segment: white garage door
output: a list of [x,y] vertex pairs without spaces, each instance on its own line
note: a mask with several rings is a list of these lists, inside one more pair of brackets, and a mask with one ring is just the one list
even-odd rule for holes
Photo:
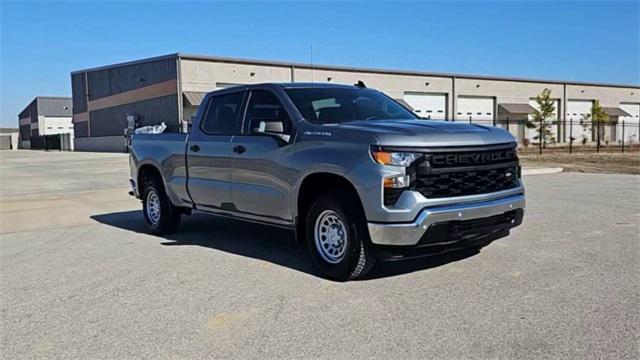
[[578,143],[584,140],[591,141],[592,137],[591,131],[585,131],[585,127],[582,125],[590,112],[592,108],[593,102],[592,100],[569,100],[567,103],[567,113],[566,120],[568,124],[566,127],[568,136],[572,136]]
[[476,122],[485,125],[491,125],[494,118],[494,112],[495,98],[491,97],[469,97],[459,96],[457,103],[457,109],[456,120],[467,120],[471,119],[472,122]]
[[447,94],[413,93],[404,93],[404,99],[414,110],[417,115],[423,118],[435,120],[445,120],[447,117],[446,107],[447,109]]
[[[640,141],[640,103],[624,103],[620,105],[620,108],[630,114],[632,116],[619,117],[618,122],[621,125],[624,119],[625,126],[624,133],[624,137],[625,143],[636,143]],[[621,126],[619,124],[618,129],[618,133],[620,138],[622,137]]]
[[[558,111],[560,107],[560,100],[555,98],[554,102],[554,106],[555,110],[552,115],[552,119],[547,121],[555,121],[559,120]],[[558,138],[558,129],[562,124],[556,124],[558,125],[553,125],[549,127],[553,135],[556,142],[562,142],[562,139]],[[526,135],[529,139],[533,139],[534,136],[537,136],[537,132],[536,128],[526,128]],[[539,109],[538,105],[535,99],[530,99],[529,104],[536,109]],[[534,115],[529,115],[529,120],[531,121]]]

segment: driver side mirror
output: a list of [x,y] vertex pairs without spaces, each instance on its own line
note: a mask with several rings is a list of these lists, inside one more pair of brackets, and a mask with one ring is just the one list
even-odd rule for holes
[[283,120],[276,119],[252,118],[250,124],[251,134],[256,135],[264,135],[276,137],[288,143],[290,139],[290,135],[285,134],[285,126]]

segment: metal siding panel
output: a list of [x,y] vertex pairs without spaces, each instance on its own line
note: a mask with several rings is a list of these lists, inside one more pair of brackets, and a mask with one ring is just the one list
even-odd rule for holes
[[30,140],[31,138],[31,127],[28,123],[27,125],[23,125],[19,127],[20,131],[20,135],[22,140]]
[[23,111],[19,113],[18,117],[20,118],[18,119],[22,119],[30,117],[29,111],[29,107],[28,107],[23,110]]
[[118,93],[177,78],[176,64],[175,59],[165,59],[167,60],[156,61],[144,64],[138,64],[125,67],[117,68],[111,70],[112,89],[114,93]]
[[71,76],[72,88],[72,109],[74,114],[83,112],[87,111],[87,104],[85,95],[86,91],[84,77],[84,73],[80,73],[78,74],[74,74]]
[[38,111],[37,100],[34,100],[29,106],[29,112],[31,120],[31,123],[37,123],[38,121]]
[[90,131],[92,137],[111,136],[122,135],[127,125],[126,120],[127,113],[139,116],[139,126],[154,125],[164,122],[168,125],[167,132],[179,132],[178,119],[178,104],[177,94],[143,101],[94,111],[90,112]]
[[72,117],[72,98],[54,98],[40,97],[37,98],[38,108],[38,115],[56,117]]
[[139,63],[126,66],[110,68],[105,69],[88,73],[89,99],[93,100],[136,89],[169,80],[177,79],[176,58],[143,63]]
[[77,122],[73,124],[74,126],[74,137],[79,138],[89,137],[88,130],[88,122],[84,121],[86,122]]
[[109,69],[104,69],[106,70],[95,71],[87,73],[87,82],[89,98],[90,100],[108,96],[112,94],[110,82],[110,78]]

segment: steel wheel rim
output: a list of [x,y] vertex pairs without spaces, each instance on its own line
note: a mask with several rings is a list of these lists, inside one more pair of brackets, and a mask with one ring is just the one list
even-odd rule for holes
[[334,264],[339,262],[345,257],[347,245],[347,229],[341,217],[335,212],[331,210],[324,210],[316,219],[314,230],[314,236],[316,248],[319,254],[326,262]]
[[161,214],[160,200],[158,196],[155,191],[149,191],[146,201],[146,213],[149,220],[153,225],[157,225],[159,223]]

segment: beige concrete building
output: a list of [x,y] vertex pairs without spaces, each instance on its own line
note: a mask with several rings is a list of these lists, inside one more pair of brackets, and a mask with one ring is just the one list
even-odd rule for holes
[[0,150],[17,150],[19,147],[19,128],[0,128]]
[[[124,133],[127,126],[127,117],[136,120],[136,126],[165,123],[169,126],[169,131],[181,131],[185,122],[194,114],[206,92],[235,85],[268,82],[326,82],[350,84],[362,81],[369,87],[378,89],[410,106],[416,114],[425,119],[463,121],[508,128],[520,141],[530,140],[535,134],[524,125],[536,105],[534,97],[545,89],[550,89],[556,102],[557,123],[552,130],[559,143],[583,137],[588,141],[593,140],[593,131],[583,125],[594,101],[598,100],[616,124],[626,123],[625,142],[638,142],[640,113],[640,85],[628,85],[589,83],[419,72],[317,65],[176,54],[72,72],[73,114],[77,150],[98,151],[125,151]],[[610,142],[622,141],[622,134],[615,127],[603,134]]]

